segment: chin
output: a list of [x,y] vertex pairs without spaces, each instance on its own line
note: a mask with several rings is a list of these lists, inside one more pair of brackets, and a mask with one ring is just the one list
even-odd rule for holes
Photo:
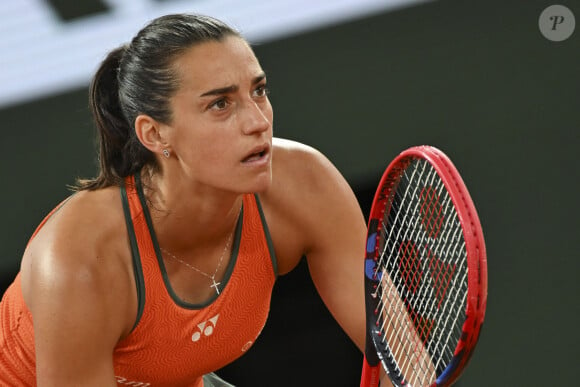
[[271,187],[272,183],[272,173],[264,173],[254,179],[250,185],[249,189],[245,192],[254,193],[262,193],[266,191]]

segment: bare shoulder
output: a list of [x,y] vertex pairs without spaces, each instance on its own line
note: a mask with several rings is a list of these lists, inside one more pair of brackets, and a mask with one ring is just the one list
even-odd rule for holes
[[[329,188],[337,184],[342,184],[344,180],[339,172],[327,157],[315,148],[305,144],[290,140],[275,138],[273,142],[274,147],[273,166],[273,187],[274,191],[284,185],[290,183],[308,183],[306,186],[294,187],[301,190],[308,189],[313,189],[320,192],[320,189]],[[293,187],[284,186],[284,191]]]
[[[134,283],[130,255],[119,189],[115,187],[94,191],[82,191],[71,196],[46,222],[26,247],[21,266],[21,278],[24,298],[35,318],[36,311],[38,316],[43,315],[45,307],[50,306],[55,310],[79,307],[83,307],[83,298],[87,304],[89,300],[96,312],[114,312],[133,305]],[[121,325],[124,317],[128,317],[125,311],[125,316],[110,323]]]
[[352,190],[346,180],[327,157],[313,147],[289,140],[275,139],[273,157],[273,175],[271,188],[263,195],[264,206],[282,273],[292,268],[299,258],[321,248],[321,235],[326,233],[333,222],[341,221],[361,223],[362,213]]
[[100,268],[103,259],[112,264],[118,261],[111,256],[116,254],[122,237],[123,216],[120,195],[117,188],[108,188],[95,191],[81,191],[68,198],[47,220],[30,242],[25,252],[22,269],[26,270],[29,266],[41,268],[46,268],[46,264],[54,264],[56,268],[62,266],[77,268],[93,265]]
[[297,256],[306,256],[310,275],[319,294],[329,310],[346,332],[360,348],[364,348],[364,316],[363,277],[360,273],[361,255],[366,244],[366,228],[365,219],[354,192],[340,172],[321,152],[305,145],[280,140],[275,142],[273,157],[273,174],[272,185],[267,196],[270,214],[268,224],[272,223],[271,232],[281,273],[292,268]]

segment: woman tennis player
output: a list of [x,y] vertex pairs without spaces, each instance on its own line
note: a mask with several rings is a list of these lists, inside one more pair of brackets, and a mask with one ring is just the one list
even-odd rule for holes
[[78,180],[76,192],[54,209],[38,227],[24,252],[20,272],[4,295],[1,306],[0,355],[0,385],[79,386],[228,386],[212,373],[244,354],[258,337],[267,319],[273,284],[278,276],[290,272],[305,255],[313,281],[330,312],[360,349],[364,349],[365,319],[361,257],[366,235],[365,220],[355,196],[336,168],[318,151],[296,142],[273,138],[273,111],[269,101],[265,74],[248,43],[234,30],[214,18],[194,15],[169,15],[154,20],[138,33],[130,43],[112,51],[101,64],[90,86],[90,103],[100,138],[100,171],[94,180]]

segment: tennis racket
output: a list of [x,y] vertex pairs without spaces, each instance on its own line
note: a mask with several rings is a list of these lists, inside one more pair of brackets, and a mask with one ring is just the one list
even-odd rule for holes
[[361,383],[361,387],[378,387],[381,364],[394,386],[448,386],[455,382],[465,368],[478,340],[485,313],[487,297],[487,265],[485,245],[480,222],[474,205],[460,175],[448,157],[439,149],[429,146],[417,146],[405,150],[392,161],[385,171],[375,194],[369,218],[365,259],[365,293],[367,333]]

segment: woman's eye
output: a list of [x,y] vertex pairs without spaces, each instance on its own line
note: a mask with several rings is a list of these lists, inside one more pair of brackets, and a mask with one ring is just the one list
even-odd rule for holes
[[257,87],[254,92],[254,95],[258,97],[264,97],[268,95],[269,93],[269,89],[265,86],[267,85],[261,85]]
[[222,110],[228,107],[228,101],[225,99],[227,98],[221,98],[211,103],[209,106],[210,109],[221,110]]

